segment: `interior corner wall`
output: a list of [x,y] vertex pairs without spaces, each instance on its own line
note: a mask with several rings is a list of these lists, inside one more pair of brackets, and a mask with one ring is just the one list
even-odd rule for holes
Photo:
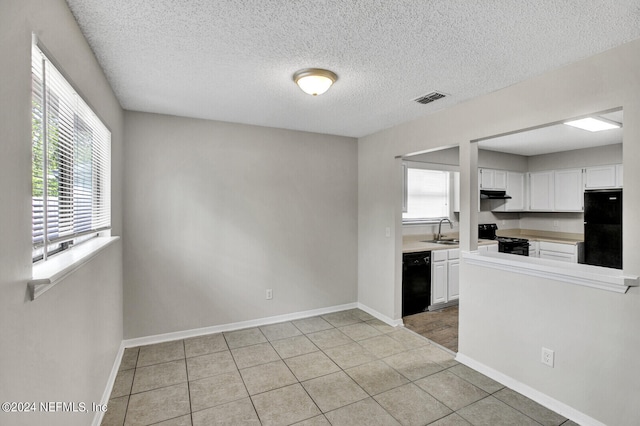
[[[358,300],[383,314],[399,320],[396,297],[402,278],[397,274],[402,233],[397,193],[402,187],[395,163],[396,156],[459,144],[463,153],[476,140],[619,107],[624,107],[623,150],[624,180],[623,235],[624,273],[639,275],[640,224],[635,218],[640,205],[640,110],[640,39],[526,81],[395,127],[359,139],[358,238]],[[460,267],[460,296],[459,353],[601,423],[632,426],[640,416],[640,406],[628,402],[640,399],[640,389],[630,372],[640,371],[640,334],[636,331],[640,320],[640,291],[637,286],[620,295],[540,278],[526,278],[499,270],[483,271],[462,261]],[[463,244],[472,247],[475,213],[472,187],[474,170],[461,168],[461,213],[460,232]],[[545,344],[557,346],[556,359],[562,358],[564,362],[537,378],[530,372],[539,370],[541,347]],[[543,308],[533,321],[524,317],[540,304]],[[493,310],[487,309],[482,300],[492,300]],[[384,232],[387,226],[393,231],[389,238]],[[474,300],[475,294],[482,294],[482,299]]]
[[[92,403],[100,403],[122,340],[122,251],[120,242],[113,244],[34,301],[28,300],[27,283],[31,278],[31,37],[34,32],[65,73],[112,132],[112,212],[113,234],[120,235],[122,228],[122,180],[123,112],[93,54],[76,23],[64,0],[3,0],[0,4],[0,127],[0,180],[3,190],[0,196],[0,322],[0,401],[31,402],[83,402],[90,408]],[[1,412],[0,424],[23,425],[86,425],[91,423],[95,413],[7,413]]]
[[[126,161],[124,268],[125,274],[125,338],[134,338],[246,321],[357,302],[357,144],[356,139],[294,131],[127,111],[125,115]],[[273,300],[265,300],[266,289],[273,289]]]

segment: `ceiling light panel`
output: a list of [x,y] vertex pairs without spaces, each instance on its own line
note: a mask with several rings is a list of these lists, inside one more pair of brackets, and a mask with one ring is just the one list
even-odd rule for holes
[[598,119],[591,117],[582,119],[569,121],[564,123],[564,124],[592,132],[595,132],[619,128],[622,126],[618,123]]

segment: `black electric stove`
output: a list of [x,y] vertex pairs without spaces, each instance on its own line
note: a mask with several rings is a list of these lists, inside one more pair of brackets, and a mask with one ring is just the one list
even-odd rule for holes
[[496,236],[496,232],[498,228],[496,224],[480,224],[479,227],[478,237],[481,239],[489,239],[498,241],[498,246],[499,252],[518,255],[527,256],[529,255],[529,243],[527,239],[520,238],[504,237]]

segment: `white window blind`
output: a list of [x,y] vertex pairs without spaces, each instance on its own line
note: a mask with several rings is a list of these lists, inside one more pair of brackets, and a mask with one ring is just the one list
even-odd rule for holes
[[38,47],[33,44],[32,55],[32,236],[34,262],[67,247],[76,238],[99,232],[110,228],[110,168],[111,134],[90,108]]
[[412,168],[408,168],[406,180],[406,210],[403,214],[403,221],[410,221],[433,220],[449,217],[449,173],[445,171],[431,170]]

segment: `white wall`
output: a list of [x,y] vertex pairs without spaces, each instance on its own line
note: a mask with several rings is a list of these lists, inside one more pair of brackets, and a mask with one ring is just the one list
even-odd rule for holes
[[432,163],[453,166],[459,166],[459,148],[456,146],[425,153],[413,155],[405,157],[405,160],[415,162]]
[[528,171],[528,158],[524,156],[480,149],[478,151],[478,167],[493,169],[506,170],[524,173]]
[[[399,289],[401,285],[400,261],[401,242],[400,197],[401,181],[395,156],[459,144],[461,155],[461,233],[463,250],[473,249],[478,220],[474,209],[477,178],[474,167],[478,157],[469,141],[623,106],[625,116],[624,139],[625,193],[623,219],[625,224],[623,240],[625,273],[640,274],[637,255],[640,251],[640,223],[634,220],[640,204],[640,169],[636,167],[640,160],[640,78],[640,40],[615,49],[527,81],[402,125],[359,139],[359,224],[358,298],[360,302],[390,317],[400,318]],[[460,329],[460,353],[544,393],[605,424],[634,425],[640,417],[640,406],[631,402],[640,398],[640,388],[628,377],[640,369],[640,334],[636,331],[640,320],[640,290],[631,288],[627,294],[614,296],[602,291],[584,288],[564,288],[571,285],[543,279],[524,279],[502,271],[481,272],[463,262],[461,266]],[[560,348],[556,355],[570,359],[545,373],[544,379],[534,379],[530,371],[538,369],[542,335]],[[503,315],[472,299],[480,291],[499,306],[510,306]],[[524,314],[534,312],[537,305],[546,315],[535,315],[536,321],[525,323]],[[517,307],[521,308],[513,327],[509,324]],[[385,237],[386,226],[394,231],[389,238]],[[555,287],[563,287],[558,292],[551,292]],[[493,338],[498,329],[499,333],[500,339]],[[608,374],[598,373],[603,368]]]
[[[478,167],[524,172],[528,172],[528,157],[507,153],[479,149],[478,156]],[[406,160],[411,161],[459,166],[459,149],[457,146],[448,148],[410,156],[406,157]]]
[[588,148],[534,156],[528,157],[528,171],[533,172],[557,169],[574,168],[580,168],[592,166],[615,164],[622,164],[623,156],[623,144],[615,144],[598,147]]
[[[31,277],[31,35],[34,31],[112,132],[113,182],[112,216],[114,235],[119,235],[122,228],[121,206],[122,136],[123,113],[99,66],[63,0],[12,0],[0,2],[0,126],[2,133],[0,144],[0,180],[3,190],[0,196],[0,332],[0,401],[72,401],[90,403],[100,401],[122,339],[122,282],[121,245],[117,243],[104,250],[90,262],[33,302],[28,299],[27,282]],[[0,413],[0,424],[23,425],[85,425],[91,422],[93,414]]]
[[[519,228],[527,230],[532,230],[567,233],[580,234],[584,234],[584,217],[583,213],[544,213],[529,212],[520,214]],[[555,222],[559,226],[554,226]]]
[[[277,129],[142,113],[127,112],[125,116],[126,149],[125,232],[125,338],[132,338],[237,322],[357,302],[357,144],[355,139]],[[265,291],[273,288],[273,300],[265,300]]]
[[[460,352],[510,377],[607,425],[637,425],[640,418],[640,410],[635,402],[639,396],[638,379],[640,338],[638,334],[640,296],[637,287],[626,294],[621,294],[523,275],[501,272],[477,266],[465,265],[461,278],[465,282],[460,311]],[[540,362],[542,346],[555,351],[555,366],[551,369]]]

